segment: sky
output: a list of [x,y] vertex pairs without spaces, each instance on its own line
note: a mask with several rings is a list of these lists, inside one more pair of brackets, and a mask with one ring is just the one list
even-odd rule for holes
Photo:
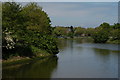
[[[118,22],[118,2],[37,2],[39,6],[41,6],[43,9],[48,15],[50,17],[52,26],[63,26],[67,27],[70,26],[77,27],[79,26],[87,28],[88,27],[98,27],[101,23],[106,22],[112,25],[113,24]],[[23,2],[20,4],[24,5],[27,4]]]
[[4,2],[8,1],[12,1],[23,2],[31,2],[29,1],[34,2],[116,2],[120,1],[120,0],[0,0],[0,1]]
[[90,27],[98,27],[101,23],[106,22],[110,23],[108,24],[113,24],[118,22],[118,3],[116,2],[39,2],[38,5],[42,6],[43,10],[48,14],[52,22],[52,26],[73,26]]

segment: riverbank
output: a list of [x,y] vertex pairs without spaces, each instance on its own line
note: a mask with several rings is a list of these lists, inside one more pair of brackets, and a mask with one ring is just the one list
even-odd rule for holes
[[[35,59],[42,59],[47,57],[54,56],[54,54],[50,54],[47,52],[43,50],[38,49],[40,50],[36,49],[32,49],[35,51],[33,51],[36,56],[31,57],[33,58],[27,57],[25,57],[15,56],[6,60],[2,60],[3,64],[3,66],[7,66],[12,65],[21,64],[22,63],[23,64],[27,62],[31,61]],[[72,38],[67,38],[67,40],[76,40],[83,39],[86,40],[84,41],[89,40],[89,42],[93,42],[93,39],[90,37],[76,37]],[[109,44],[120,44],[120,41],[115,40],[117,41],[110,41],[110,40],[106,42]],[[66,39],[64,38],[58,38],[58,42],[61,40]]]
[[[74,39],[72,40],[81,39],[86,39],[87,40],[88,39],[92,41],[93,42],[94,41],[92,37],[75,37],[73,38],[57,38],[60,40],[65,39],[70,40]],[[110,39],[105,43],[112,44],[120,44],[120,40],[110,40]]]
[[[2,60],[2,64],[3,68],[6,68],[12,66],[12,67],[19,66],[21,66],[29,63],[35,60],[40,60],[50,57],[57,56],[55,55],[51,55],[47,56],[35,57],[31,58],[27,57],[22,57],[18,56],[11,59],[6,60]],[[13,65],[14,65],[15,66],[13,66]]]
[[73,40],[78,39],[92,39],[92,37],[77,37],[69,38],[71,37],[64,38],[62,37],[57,39],[65,39],[70,40],[75,39]]
[[107,43],[114,44],[120,44],[120,40],[114,40],[112,41],[108,40]]
[[[88,77],[88,76],[96,78],[97,77],[105,77],[107,76],[109,78],[115,77],[118,75],[116,74],[112,74],[114,73],[112,72],[117,73],[118,55],[119,54],[117,45],[115,44],[110,44],[96,43],[91,43],[91,41],[84,39],[72,40],[64,39],[59,41],[59,46],[58,46],[60,51],[58,55],[58,57],[42,58],[44,59],[39,58],[31,60],[24,62],[21,61],[21,63],[16,65],[12,65],[6,66],[3,67],[3,79],[6,78],[33,78],[40,78],[75,78]],[[83,74],[84,72],[84,75],[80,75]]]
[[56,54],[51,54],[44,50],[36,48],[37,47],[31,47],[32,51],[32,56],[20,56],[19,54],[15,53],[13,53],[17,55],[10,56],[8,59],[4,59],[2,60],[3,66],[6,66],[18,64],[23,64],[27,62],[31,61],[38,58],[38,59],[42,59],[48,57],[53,56]]

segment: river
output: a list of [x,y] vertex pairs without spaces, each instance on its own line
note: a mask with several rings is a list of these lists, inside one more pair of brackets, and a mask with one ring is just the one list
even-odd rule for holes
[[118,54],[120,51],[118,48],[120,45],[114,44],[107,44],[97,43],[93,43],[91,39],[67,39],[60,39],[58,42],[59,49],[60,51],[58,55],[53,57],[46,58],[41,60],[36,60],[28,63],[21,66],[8,67],[6,68],[3,67],[3,78],[117,78],[118,76]]

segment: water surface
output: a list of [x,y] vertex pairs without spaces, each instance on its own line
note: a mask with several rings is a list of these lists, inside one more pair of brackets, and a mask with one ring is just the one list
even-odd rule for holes
[[120,51],[119,49],[118,51],[118,46],[120,46],[120,45],[114,44],[103,44],[93,43],[91,39],[69,39],[71,40],[60,39],[58,44],[60,52],[59,53],[57,56],[58,57],[52,57],[41,60],[37,60],[21,66],[10,67],[4,68],[3,66],[3,78],[9,77],[24,78],[117,78],[118,76],[118,54]]

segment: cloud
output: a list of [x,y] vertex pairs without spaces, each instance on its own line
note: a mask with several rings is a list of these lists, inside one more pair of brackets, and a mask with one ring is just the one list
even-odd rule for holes
[[49,3],[50,2],[46,3],[38,3],[39,5],[43,7],[43,8],[48,14],[52,21],[52,25],[54,26],[56,25],[71,26],[71,25],[76,26],[80,26],[82,25],[84,27],[92,27],[90,26],[96,27],[103,22],[110,22],[108,23],[112,24],[117,22],[117,9],[118,11],[117,6],[118,6],[117,3],[104,2],[100,3],[96,2],[79,2],[77,3],[73,2],[75,3],[67,2],[68,3],[64,2],[58,3],[53,2]]

